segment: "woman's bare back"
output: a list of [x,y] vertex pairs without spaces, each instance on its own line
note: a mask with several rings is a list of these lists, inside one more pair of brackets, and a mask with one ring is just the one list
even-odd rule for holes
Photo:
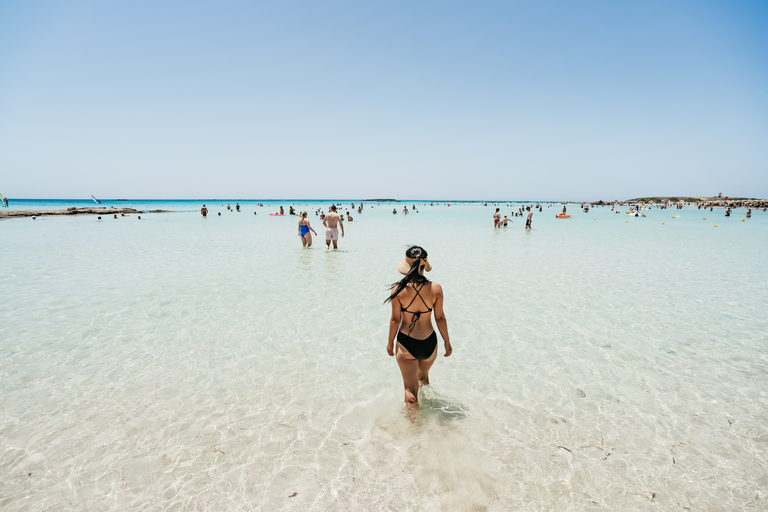
[[425,339],[431,335],[434,330],[432,322],[432,310],[434,307],[436,299],[432,289],[433,282],[409,284],[398,294],[396,298],[399,303],[402,314],[402,319],[400,327],[400,331],[407,335],[417,339]]

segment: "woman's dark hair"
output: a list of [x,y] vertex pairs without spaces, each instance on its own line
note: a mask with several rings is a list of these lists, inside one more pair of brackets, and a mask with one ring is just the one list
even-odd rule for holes
[[428,256],[426,250],[419,246],[411,246],[406,250],[405,257],[414,259],[414,260],[408,272],[403,279],[392,284],[395,288],[391,295],[383,303],[391,302],[409,283],[425,283],[429,280],[421,274],[419,270],[422,265],[422,260],[426,260]]

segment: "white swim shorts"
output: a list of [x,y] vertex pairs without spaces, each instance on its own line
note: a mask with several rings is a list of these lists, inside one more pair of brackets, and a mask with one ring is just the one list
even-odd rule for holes
[[338,235],[338,228],[326,228],[326,240],[338,240],[339,236]]

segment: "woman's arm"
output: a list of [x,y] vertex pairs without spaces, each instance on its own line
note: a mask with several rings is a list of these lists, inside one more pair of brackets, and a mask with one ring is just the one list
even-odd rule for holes
[[[400,326],[402,314],[399,299],[396,297],[391,300],[392,311],[391,315],[389,332],[388,336],[387,351],[390,356],[394,356],[394,340]],[[393,287],[390,293],[394,292],[395,287]]]
[[442,337],[444,341],[445,353],[445,357],[451,356],[452,348],[449,337],[446,319],[443,308],[443,294],[442,287],[436,283],[432,283],[432,292],[435,299],[435,303],[433,309],[435,321]]

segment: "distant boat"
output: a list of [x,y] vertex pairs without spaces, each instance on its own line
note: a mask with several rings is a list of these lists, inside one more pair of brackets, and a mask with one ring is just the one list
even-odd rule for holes
[[91,196],[94,202],[98,204],[101,204],[101,200],[99,200],[92,195],[93,196]]
[[3,194],[0,194],[0,202],[2,207],[9,207],[8,200],[1,195]]

